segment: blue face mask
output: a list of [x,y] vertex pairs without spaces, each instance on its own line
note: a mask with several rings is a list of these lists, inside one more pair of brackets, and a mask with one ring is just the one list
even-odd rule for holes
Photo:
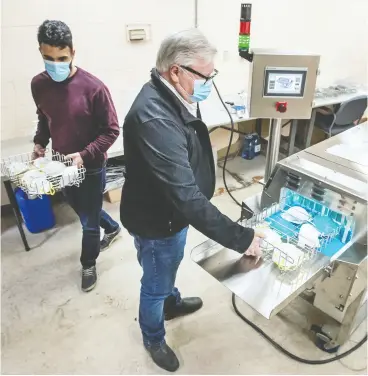
[[193,94],[189,96],[190,100],[193,102],[199,102],[207,99],[211,92],[213,84],[212,80],[208,80],[205,84],[205,80],[194,80],[194,87]]
[[71,63],[69,62],[53,62],[45,60],[44,59],[45,68],[47,72],[52,79],[53,80],[57,82],[61,82],[65,80],[69,77],[70,73],[70,67]]

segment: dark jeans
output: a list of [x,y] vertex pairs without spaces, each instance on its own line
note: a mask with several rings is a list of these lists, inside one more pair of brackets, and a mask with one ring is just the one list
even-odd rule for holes
[[183,258],[188,228],[185,228],[178,233],[171,237],[157,240],[146,239],[133,234],[138,260],[143,269],[143,276],[141,280],[141,286],[139,316],[139,321],[143,336],[143,341],[146,346],[158,343],[163,343],[165,335],[164,320],[164,311],[163,313],[165,299],[169,297],[174,297],[177,303],[181,300],[180,292],[174,286],[178,268]]
[[85,178],[79,187],[75,186],[65,187],[64,194],[69,204],[74,210],[79,217],[83,229],[82,246],[82,251],[80,260],[83,267],[87,267],[94,266],[100,251],[100,226],[104,229],[107,234],[115,231],[120,225],[115,221],[102,209],[103,193],[106,182],[106,167],[103,168],[87,170]]

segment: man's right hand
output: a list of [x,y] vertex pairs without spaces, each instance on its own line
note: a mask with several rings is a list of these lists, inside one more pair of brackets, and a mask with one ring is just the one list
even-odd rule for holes
[[262,255],[262,251],[260,245],[260,243],[265,236],[263,232],[256,230],[254,232],[254,237],[252,242],[248,248],[245,252],[245,255],[257,257],[257,261],[259,260]]
[[32,157],[32,159],[36,159],[40,157],[44,157],[46,149],[41,146],[42,145],[36,144],[35,143],[33,152]]

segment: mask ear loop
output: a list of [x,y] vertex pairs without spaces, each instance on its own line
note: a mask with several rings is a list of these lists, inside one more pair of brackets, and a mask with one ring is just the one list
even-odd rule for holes
[[68,78],[70,77],[73,71],[73,63],[74,57],[73,57],[69,65],[69,68],[70,72]]
[[[178,68],[186,74],[187,74],[187,75],[193,82],[193,87],[194,85],[194,81],[195,81],[183,68],[179,66]],[[180,88],[181,87],[186,94],[187,94],[188,98],[189,98],[194,94],[189,94],[180,83],[179,81]],[[194,88],[193,89],[194,91]]]

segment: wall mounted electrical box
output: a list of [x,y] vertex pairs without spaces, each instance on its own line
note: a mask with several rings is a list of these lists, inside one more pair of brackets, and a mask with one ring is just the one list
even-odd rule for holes
[[253,60],[251,64],[249,81],[248,100],[249,117],[262,118],[303,119],[309,119],[311,115],[320,58],[320,55],[274,50],[270,50],[252,49]]
[[127,41],[129,42],[133,42],[144,41],[149,40],[151,36],[150,29],[150,25],[146,24],[135,24],[133,25],[127,25],[126,27],[126,31]]

